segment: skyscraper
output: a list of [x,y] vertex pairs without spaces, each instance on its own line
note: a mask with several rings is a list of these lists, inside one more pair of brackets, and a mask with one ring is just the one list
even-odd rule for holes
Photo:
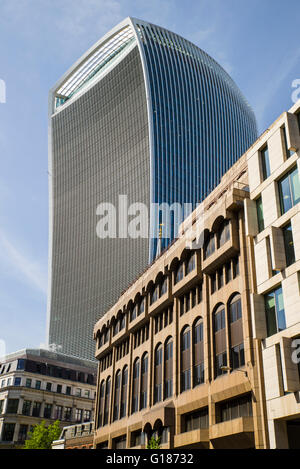
[[[49,110],[50,235],[48,320],[50,344],[55,344],[63,352],[88,359],[94,356],[92,333],[95,321],[114,303],[122,291],[154,258],[157,252],[157,236],[133,239],[123,234],[115,239],[100,239],[96,232],[98,204],[105,202],[118,207],[119,195],[126,195],[128,205],[139,202],[149,207],[149,232],[154,233],[159,222],[152,208],[154,204],[192,203],[193,208],[218,183],[221,177],[257,137],[256,122],[253,112],[232,79],[215,61],[199,48],[181,37],[164,29],[140,20],[127,18],[107,34],[78,60],[50,91]],[[162,237],[160,249],[165,247],[176,234],[172,228],[169,237]]]

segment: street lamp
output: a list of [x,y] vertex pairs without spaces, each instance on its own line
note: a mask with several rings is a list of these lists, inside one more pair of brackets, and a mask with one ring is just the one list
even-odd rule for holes
[[[223,371],[232,371],[234,370],[231,367],[227,366],[222,366],[219,368]],[[235,369],[234,371],[240,372],[243,373],[248,379],[248,372],[245,370],[239,369]]]

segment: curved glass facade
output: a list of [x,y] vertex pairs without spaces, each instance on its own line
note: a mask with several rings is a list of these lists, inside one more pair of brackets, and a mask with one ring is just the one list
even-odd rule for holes
[[[147,71],[151,100],[152,134],[152,203],[190,203],[195,207],[219,182],[222,176],[250,146],[257,139],[257,129],[256,120],[253,112],[238,88],[222,67],[203,51],[193,44],[177,35],[157,26],[133,20],[143,52],[145,67]],[[150,259],[154,259],[157,249],[157,240],[153,239],[150,248]],[[171,239],[163,239],[163,249]],[[158,226],[160,220],[153,220]],[[176,233],[170,233],[172,239]]]
[[140,202],[149,207],[150,231],[158,235],[161,218],[152,208],[154,204],[190,203],[194,207],[217,185],[221,177],[257,138],[256,123],[253,113],[237,87],[225,71],[202,50],[179,36],[164,29],[129,17],[110,32],[84,55],[51,90],[49,107],[50,135],[49,171],[50,175],[50,229],[48,323],[48,343],[56,345],[61,352],[84,358],[94,358],[93,325],[115,302],[122,292],[147,266],[155,257],[159,249],[164,249],[176,234],[172,225],[167,237],[165,227],[158,247],[157,237],[132,239],[124,237],[101,239],[96,234],[97,206],[103,202],[118,208],[118,195],[127,195],[129,204]]

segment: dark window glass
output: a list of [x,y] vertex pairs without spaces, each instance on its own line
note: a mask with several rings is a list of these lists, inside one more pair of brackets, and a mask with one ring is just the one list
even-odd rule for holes
[[266,322],[267,320],[267,332],[268,336],[270,336],[285,329],[286,327],[285,312],[284,308],[282,288],[280,287],[272,291],[265,296]]
[[225,220],[221,226],[221,227],[218,233],[218,247],[220,247],[226,243],[230,238],[230,225],[228,220]]
[[215,356],[215,377],[217,377],[227,372],[221,368],[226,367],[227,367],[227,356],[226,352],[223,352]]
[[26,400],[23,402],[22,413],[22,414],[28,416],[30,415],[31,405],[31,401]]
[[221,404],[217,407],[218,415],[217,421],[221,422],[231,420],[242,417],[252,416],[252,402],[250,394],[249,396],[245,396],[230,400]]
[[39,402],[34,402],[33,405],[32,412],[32,416],[35,417],[40,417],[40,415],[41,403]]
[[8,399],[6,411],[6,413],[12,414],[16,414],[18,410],[19,400],[20,399]]
[[256,201],[257,220],[258,222],[258,231],[260,232],[264,230],[264,221],[263,210],[262,199],[260,196]]
[[263,180],[267,179],[270,175],[270,168],[269,155],[268,148],[267,146],[263,148],[260,153],[261,157],[261,162],[262,170]]
[[237,369],[245,365],[244,346],[243,342],[242,344],[235,346],[231,348],[231,366],[233,370],[236,369]]
[[4,423],[3,428],[2,437],[2,441],[8,442],[9,441],[13,441],[13,440],[15,425],[14,423]]
[[293,237],[292,228],[291,224],[287,224],[282,230],[283,231],[284,243],[286,259],[286,261],[287,267],[295,262],[295,255]]
[[204,257],[207,258],[215,252],[215,237],[214,233],[210,233],[210,234],[204,245]]
[[179,282],[179,281],[183,279],[184,275],[184,267],[182,263],[178,266],[178,267],[175,273],[175,284]]
[[299,169],[295,168],[282,178],[278,182],[280,201],[281,210],[281,214],[285,213],[292,207],[300,201],[300,184],[299,179],[298,170]]
[[47,404],[46,402],[44,409],[44,418],[46,418],[50,419],[51,417],[52,408],[52,404]]

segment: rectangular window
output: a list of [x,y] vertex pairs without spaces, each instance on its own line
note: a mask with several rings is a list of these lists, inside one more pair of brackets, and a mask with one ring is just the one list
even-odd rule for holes
[[287,159],[294,154],[294,152],[288,149],[288,145],[287,140],[286,129],[284,125],[281,129],[283,137],[284,149],[286,159]]
[[194,367],[194,386],[197,386],[204,383],[205,382],[204,369],[204,362],[203,362],[195,366]]
[[282,229],[283,233],[285,251],[286,259],[286,265],[288,266],[294,263],[295,261],[295,255],[293,238],[292,227],[290,222],[288,225],[287,225]]
[[242,344],[235,346],[231,348],[231,365],[233,370],[237,369],[245,365],[244,345],[243,342]]
[[55,409],[55,417],[53,418],[60,420],[62,419],[63,413],[63,406],[56,406]]
[[46,402],[44,409],[44,418],[50,419],[51,417],[52,408],[52,404],[47,404]]
[[205,429],[209,427],[209,421],[208,410],[209,409],[205,408],[189,414],[187,414],[183,416],[184,422],[183,426],[184,432],[187,432],[199,429]]
[[256,201],[256,210],[257,214],[258,230],[259,232],[263,231],[265,227],[264,226],[263,206],[262,203],[262,197],[259,197]]
[[80,409],[76,408],[75,411],[75,419],[76,423],[81,423],[82,421],[83,412],[82,409]]
[[263,180],[267,179],[270,175],[270,166],[269,157],[268,146],[265,146],[260,152],[261,163],[262,173]]
[[32,383],[32,379],[27,378],[26,381],[26,387],[30,388]]
[[250,394],[249,396],[245,396],[230,400],[221,404],[217,407],[218,415],[217,421],[222,422],[235,419],[236,418],[252,416],[252,400]]
[[6,413],[12,414],[16,414],[18,410],[19,400],[20,399],[8,399]]
[[23,443],[26,440],[28,428],[28,425],[22,424],[21,424],[19,428],[18,441],[19,443]]
[[265,295],[265,308],[266,312],[267,332],[268,336],[270,336],[285,329],[286,329],[285,310],[284,311],[283,295],[282,288],[280,287]]
[[35,383],[35,388],[39,390],[41,389],[41,381],[37,380]]
[[49,391],[51,391],[52,387],[52,384],[49,382],[47,382],[46,386],[46,390]]
[[15,425],[14,423],[6,423],[3,425],[2,440],[3,442],[13,441],[13,440]]
[[31,405],[31,401],[25,400],[23,403],[22,414],[28,416],[30,415]]
[[300,185],[298,171],[297,167],[288,173],[281,179],[278,182],[279,193],[280,201],[281,214],[285,213],[300,201]]
[[213,294],[216,290],[216,273],[215,273],[210,276],[211,284],[211,294]]
[[15,377],[14,384],[14,386],[20,386],[21,384],[21,378],[19,377]]
[[59,384],[57,386],[57,393],[61,393],[62,391],[62,386],[63,385]]
[[67,421],[71,421],[72,413],[72,408],[70,407],[66,407],[64,410],[64,420]]
[[218,287],[219,289],[223,287],[224,285],[224,277],[223,268],[222,268],[218,270]]
[[237,257],[235,258],[234,258],[232,262],[233,268],[233,278],[236,278],[239,274],[239,258]]
[[41,403],[39,402],[35,402],[33,403],[32,416],[35,417],[40,417]]
[[215,356],[215,377],[221,376],[222,374],[226,373],[226,370],[223,370],[222,368],[227,366],[227,356],[226,352],[223,352]]

